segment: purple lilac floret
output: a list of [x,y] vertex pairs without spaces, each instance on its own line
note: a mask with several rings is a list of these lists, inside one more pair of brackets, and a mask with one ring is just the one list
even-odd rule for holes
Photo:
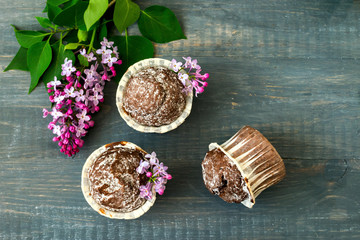
[[140,188],[140,195],[141,197],[146,199],[147,200],[151,200],[152,198],[152,185],[149,181],[146,185],[141,185]]
[[139,189],[140,191],[140,196],[148,200],[151,200],[153,196],[152,189],[154,188],[159,195],[163,195],[167,181],[172,179],[172,176],[165,171],[169,168],[158,160],[154,151],[150,154],[146,154],[145,159],[140,161],[139,167],[136,169],[139,174],[145,174],[149,178],[146,185],[141,185]]
[[59,80],[55,76],[53,81],[47,83],[48,91],[52,95],[48,97],[50,101],[55,104],[51,111],[43,109],[43,118],[51,114],[52,120],[47,127],[56,135],[53,139],[61,147],[60,151],[69,156],[69,157],[79,152],[79,148],[83,147],[84,142],[81,138],[85,136],[89,128],[95,126],[90,114],[100,111],[99,103],[103,102],[103,89],[106,82],[111,80],[116,74],[113,64],[121,64],[122,62],[118,58],[117,48],[113,47],[113,43],[104,38],[104,41],[101,42],[102,48],[97,50],[95,54],[91,52],[87,54],[86,49],[82,49],[78,52],[86,58],[90,64],[90,68],[78,67],[74,66],[72,60],[66,58],[62,67],[61,77],[63,78]]
[[[178,73],[178,77],[184,86],[184,87],[183,91],[187,94],[191,93],[194,89],[195,91],[195,95],[201,94],[204,90],[204,88],[208,86],[207,80],[209,77],[209,73],[201,74],[202,70],[200,64],[199,66],[196,59],[192,60],[191,56],[186,58],[184,56],[185,63],[179,62],[175,59],[172,60],[170,66],[173,71],[177,73]],[[184,72],[180,70],[184,70],[186,72]]]

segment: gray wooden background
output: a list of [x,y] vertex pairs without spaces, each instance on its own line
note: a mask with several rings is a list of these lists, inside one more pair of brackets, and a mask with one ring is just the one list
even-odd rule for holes
[[[42,86],[28,96],[29,73],[13,71],[0,74],[0,239],[254,239],[360,239],[360,24],[360,2],[340,0],[299,1],[293,0],[271,0],[267,1],[239,0],[220,1],[216,0],[181,1],[147,0],[137,2],[143,7],[155,4],[164,5],[173,10],[180,20],[188,39],[165,44],[156,45],[156,56],[169,59],[190,56],[196,57],[203,68],[210,73],[209,88],[194,101],[192,113],[185,123],[175,130],[163,135],[139,133],[128,127],[118,114],[115,103],[116,83],[108,84],[105,91],[105,101],[100,112],[94,116],[96,124],[85,139],[85,145],[75,158],[66,158],[51,141],[52,133],[47,129],[48,119],[42,119],[42,108],[49,106],[46,93]],[[132,141],[148,151],[155,150],[160,158],[167,163],[174,179],[169,182],[165,194],[159,198],[149,212],[139,219],[130,221],[113,220],[100,216],[89,207],[81,194],[80,175],[83,163],[89,154],[101,145],[119,140]],[[259,196],[253,209],[248,209],[241,205],[229,204],[210,194],[203,185],[200,164],[211,142],[222,143],[246,123],[261,131],[274,145],[284,159],[288,174],[281,183],[266,190]],[[45,0],[0,0],[0,70],[4,69],[19,48],[10,23],[28,29],[38,29],[34,16],[40,16]],[[139,31],[133,26],[128,32],[135,34]]]

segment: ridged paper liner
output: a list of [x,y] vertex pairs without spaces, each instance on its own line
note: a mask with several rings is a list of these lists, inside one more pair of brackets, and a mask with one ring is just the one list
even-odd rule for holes
[[131,76],[137,72],[149,67],[164,67],[172,70],[170,67],[171,62],[169,60],[158,58],[150,58],[138,62],[129,67],[125,74],[122,77],[120,81],[117,89],[116,100],[117,107],[119,112],[121,116],[129,126],[138,131],[148,133],[165,133],[174,129],[181,125],[189,115],[191,111],[193,98],[193,92],[192,92],[186,96],[186,104],[184,109],[181,115],[173,122],[167,125],[157,127],[141,125],[125,112],[123,108],[123,93],[126,86]]
[[251,208],[255,203],[255,198],[265,189],[277,183],[283,179],[285,175],[285,167],[282,159],[276,150],[266,138],[257,130],[249,126],[245,126],[227,141],[219,146],[217,143],[212,143],[208,146],[210,150],[217,148],[224,152],[237,166],[247,185],[250,193],[250,199],[247,199],[242,202],[246,207]]
[[140,217],[152,207],[156,199],[156,193],[153,187],[153,196],[151,200],[147,200],[144,205],[134,211],[125,213],[108,210],[99,204],[92,198],[90,190],[90,182],[88,177],[88,173],[90,168],[98,157],[109,148],[109,146],[122,148],[137,149],[145,153],[146,155],[146,152],[135,144],[128,142],[118,142],[117,145],[112,145],[115,143],[108,144],[101,147],[96,150],[89,156],[84,165],[82,171],[82,177],[81,186],[83,194],[86,200],[91,207],[100,214],[107,217],[117,219],[134,219]]

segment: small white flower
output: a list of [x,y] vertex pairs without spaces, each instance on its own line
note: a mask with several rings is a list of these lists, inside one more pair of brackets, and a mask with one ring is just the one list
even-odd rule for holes
[[78,102],[82,101],[80,102],[83,102],[85,101],[85,97],[83,89],[80,89],[78,92],[78,94],[76,98],[76,101]]
[[61,95],[57,95],[59,96],[54,97],[54,102],[56,102],[58,104],[62,102],[65,98],[65,96]]
[[106,46],[102,46],[99,50],[98,48],[96,52],[98,54],[104,55],[102,56],[109,54],[113,53],[112,52],[112,50],[107,49]]
[[56,89],[56,87],[60,85],[61,85],[61,81],[57,80],[57,77],[55,76],[53,81],[49,82],[54,88],[55,91]]
[[107,39],[107,38],[104,37],[102,42],[100,42],[101,45],[109,48],[113,46],[114,42],[112,41],[109,42]]
[[86,49],[84,48],[80,50],[80,54],[84,56],[86,55]]
[[53,134],[56,134],[57,136],[61,136],[61,129],[59,125],[53,125]]
[[85,111],[84,109],[81,113],[76,114],[76,116],[79,120],[79,124],[80,122],[81,124],[85,122],[85,121],[89,121],[90,119],[90,117],[86,115],[87,113],[86,109]]
[[70,76],[72,72],[76,71],[76,68],[72,66],[72,60],[68,60],[68,58],[66,58],[64,62],[65,63],[60,66],[62,66],[62,70],[61,75],[64,76],[68,76],[66,77]]
[[66,94],[65,96],[67,97],[71,97],[73,98],[77,97],[78,93],[79,92],[75,91],[74,87],[69,88],[71,89],[66,89],[64,90]]
[[185,65],[186,69],[187,68],[191,65],[192,60],[191,57],[185,57],[187,58],[183,57],[184,60],[186,61],[184,65]]
[[186,85],[186,81],[189,77],[188,74],[185,73],[183,74],[179,72],[178,75],[179,80],[183,83],[184,87]]
[[172,71],[178,72],[180,69],[182,65],[182,64],[181,62],[177,62],[174,58],[171,62],[170,67],[174,70]]
[[53,118],[57,118],[56,119],[63,116],[63,114],[60,110],[59,112],[55,107],[51,110],[53,111],[50,113]]

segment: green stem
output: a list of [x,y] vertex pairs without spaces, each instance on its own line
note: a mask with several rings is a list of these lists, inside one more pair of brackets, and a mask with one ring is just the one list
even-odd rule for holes
[[50,38],[55,34],[51,33],[48,39],[48,40],[52,39]]
[[128,35],[127,28],[125,28],[125,42],[126,40],[125,46],[127,46],[126,49],[126,56],[128,57],[129,56],[128,49],[129,49],[128,44]]
[[[62,39],[72,30],[75,28],[65,28],[67,29],[59,30],[55,29],[50,32],[45,34],[45,36],[48,35],[50,35],[48,39],[49,41],[53,36],[54,35],[58,33],[62,34],[61,35],[60,40],[62,44]],[[63,35],[64,32],[64,37]]]
[[66,32],[65,33],[62,37],[63,38],[67,37],[65,36],[70,32],[68,31]]
[[65,28],[67,29],[59,30],[55,29],[55,30],[50,33],[52,34],[60,33],[67,32],[68,32],[74,29],[75,28]]
[[112,6],[116,1],[117,0],[113,0],[109,3],[108,8]]
[[89,47],[87,55],[88,54],[89,54],[93,48],[93,45],[95,37],[96,29],[94,29],[92,35],[91,41]]

